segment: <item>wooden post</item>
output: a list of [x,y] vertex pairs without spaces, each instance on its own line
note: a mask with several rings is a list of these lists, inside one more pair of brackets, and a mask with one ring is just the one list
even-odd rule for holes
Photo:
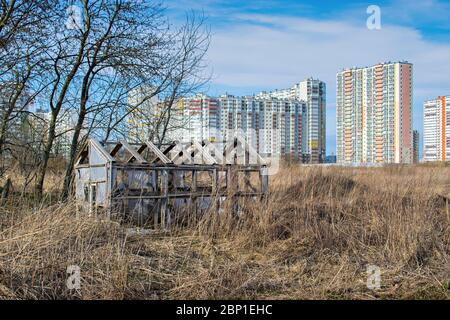
[[267,201],[268,197],[269,187],[269,181],[268,168],[264,166],[264,167],[261,168],[260,173],[261,189],[262,199],[263,201]]
[[220,198],[219,194],[220,190],[219,191],[220,186],[219,175],[217,168],[212,171],[212,187],[211,200],[215,201],[217,210],[219,210],[220,206]]
[[227,192],[230,197],[233,193],[234,184],[233,182],[234,176],[233,178],[232,166],[228,165],[230,166],[227,166],[226,177],[226,182]]
[[162,178],[161,194],[164,198],[161,198],[161,217],[160,215],[162,229],[166,229],[167,216],[168,210],[168,191],[169,187],[168,174],[167,170],[163,170],[161,178]]
[[195,194],[197,193],[198,189],[198,180],[197,171],[193,170],[192,173],[192,178],[191,193],[193,194],[192,199],[192,201],[195,215],[197,212],[197,198]]
[[8,177],[6,181],[1,194],[0,201],[1,205],[4,205],[9,195],[10,190],[12,187],[12,183],[10,178]]
[[218,185],[219,181],[218,180],[218,173],[217,169],[213,169],[212,174],[212,194],[213,196],[217,193],[218,189]]
[[[159,189],[158,172],[157,170],[154,170],[152,176],[152,185],[154,189],[154,192],[157,193]],[[154,210],[154,228],[155,230],[158,229],[158,225],[159,215],[157,210]]]

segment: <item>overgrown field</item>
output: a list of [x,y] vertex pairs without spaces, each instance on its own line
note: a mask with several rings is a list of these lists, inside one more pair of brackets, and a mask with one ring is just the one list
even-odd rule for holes
[[[13,299],[372,299],[450,299],[450,218],[445,197],[450,197],[450,166],[429,165],[413,167],[358,168],[288,166],[271,179],[271,195],[266,205],[247,203],[239,217],[227,209],[220,214],[212,213],[192,220],[188,226],[174,226],[171,231],[140,235],[127,235],[126,228],[114,222],[97,221],[85,216],[77,217],[74,204],[60,204],[49,201],[37,206],[29,195],[21,193],[16,183],[15,194],[0,209],[0,298]],[[67,269],[71,265],[78,265],[81,271],[81,289],[77,291],[66,289]],[[367,265],[377,265],[381,271],[381,288],[375,291],[367,288]]]

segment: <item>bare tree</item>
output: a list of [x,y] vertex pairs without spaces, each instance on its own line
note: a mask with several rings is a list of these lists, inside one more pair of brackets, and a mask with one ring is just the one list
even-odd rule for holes
[[30,35],[30,31],[36,31],[36,25],[43,26],[48,17],[49,10],[54,3],[54,0],[0,0],[0,48],[5,48],[6,47],[16,40],[17,36],[25,34]]
[[[97,34],[87,51],[85,64],[79,69],[82,77],[77,121],[71,143],[69,159],[64,180],[63,197],[68,197],[72,173],[80,141],[80,133],[86,125],[86,119],[90,117],[94,121],[98,118],[94,115],[108,112],[121,115],[108,124],[105,136],[122,124],[129,114],[135,112],[147,101],[158,95],[168,92],[174,97],[194,79],[194,72],[201,70],[201,63],[209,42],[209,35],[203,27],[204,19],[189,19],[181,28],[172,30],[163,14],[164,10],[159,3],[148,1],[131,2],[127,1],[116,1],[113,6],[107,3],[99,2],[98,11],[92,11],[91,21],[97,25]],[[139,102],[130,104],[129,95],[142,88],[148,88],[143,94]],[[100,129],[92,123],[87,125],[89,132]],[[114,87],[117,91],[109,90]]]
[[[42,154],[42,162],[37,176],[36,191],[38,198],[42,196],[45,177],[51,153],[56,136],[57,125],[58,117],[66,100],[69,91],[79,70],[82,66],[86,55],[86,51],[89,46],[89,38],[95,31],[92,26],[90,12],[92,4],[89,0],[80,1],[83,15],[79,17],[72,16],[68,18],[74,20],[70,29],[66,25],[67,20],[61,19],[52,23],[53,33],[57,36],[49,40],[50,44],[47,53],[47,57],[49,69],[46,74],[47,80],[51,85],[49,92],[49,106],[51,114],[48,127],[48,133]],[[73,1],[59,1],[59,8],[53,8],[61,12],[66,12],[66,10]]]
[[197,17],[192,14],[187,16],[185,24],[179,29],[179,39],[177,42],[177,48],[172,68],[170,85],[163,99],[162,107],[162,111],[156,119],[152,119],[155,123],[154,130],[151,134],[152,139],[160,145],[165,142],[168,132],[172,129],[179,129],[174,127],[183,126],[183,121],[173,122],[173,113],[177,109],[175,103],[181,98],[198,90],[207,83],[210,77],[205,73],[206,67],[204,64],[204,56],[209,47],[209,32],[204,31],[205,20],[204,16]]
[[37,95],[42,91],[45,86],[39,75],[43,65],[43,54],[45,50],[46,25],[52,14],[51,7],[55,4],[53,0],[40,1],[36,0],[18,0],[14,1],[1,1],[0,8],[0,59],[1,63],[0,68],[0,156],[2,161],[4,149],[14,143],[10,140],[16,138],[17,130]]
[[[126,119],[156,96],[161,98],[163,111],[161,117],[151,120],[154,124],[152,137],[162,141],[168,130],[173,107],[178,98],[207,80],[199,75],[204,67],[202,62],[209,43],[209,34],[204,24],[204,18],[196,19],[192,14],[183,25],[176,27],[167,20],[162,2],[151,0],[0,0],[0,56],[2,63],[0,70],[0,95],[3,103],[0,116],[0,156],[6,145],[14,147],[16,159],[26,158],[38,165],[37,171],[26,175],[36,179],[35,189],[38,196],[42,196],[48,166],[59,137],[68,134],[57,127],[67,110],[72,110],[76,117],[75,125],[70,129],[71,139],[63,191],[64,199],[68,195],[72,173],[80,143],[89,135],[95,135],[105,140],[114,135],[126,135]],[[11,126],[24,114],[27,118],[38,117],[29,110],[35,100],[44,101],[43,109],[49,110],[49,115],[40,121],[31,121],[27,123],[30,139],[7,139]],[[129,100],[134,91],[143,88],[149,88],[138,102]],[[32,127],[36,123],[46,126],[44,131]],[[32,152],[28,158],[19,156],[28,149]]]

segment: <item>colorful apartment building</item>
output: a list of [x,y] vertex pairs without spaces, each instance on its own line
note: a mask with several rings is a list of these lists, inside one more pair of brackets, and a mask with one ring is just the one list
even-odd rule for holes
[[424,161],[450,161],[450,96],[444,96],[436,98],[438,99],[425,102],[424,107],[424,148],[423,152],[424,156]]
[[369,67],[347,69],[337,74],[336,126],[337,132],[337,163],[413,163],[412,102],[413,65],[407,62],[388,62]]
[[180,99],[180,104],[178,109],[180,117],[179,125],[179,129],[175,130],[173,136],[174,140],[185,141],[201,141],[205,140],[214,141],[217,139],[217,130],[219,123],[219,99],[200,94],[193,97]]
[[273,97],[281,99],[293,99],[306,102],[306,108],[303,131],[303,153],[305,157],[305,162],[310,163],[321,163],[325,162],[326,152],[326,84],[320,80],[309,78],[288,89],[274,91],[269,93],[265,92],[259,94],[260,97]]
[[291,99],[279,99],[271,97],[262,97],[252,96],[240,97],[229,95],[224,95],[217,98],[204,95],[183,99],[183,116],[184,122],[177,135],[181,141],[187,141],[194,140],[198,141],[207,140],[215,142],[228,141],[235,133],[243,134],[248,142],[260,153],[266,155],[273,155],[288,156],[292,158],[303,160],[302,145],[302,139],[303,115],[306,110],[306,103]]

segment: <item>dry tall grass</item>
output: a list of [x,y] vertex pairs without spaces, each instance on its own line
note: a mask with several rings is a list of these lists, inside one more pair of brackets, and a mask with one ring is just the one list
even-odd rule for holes
[[[427,298],[450,299],[450,219],[443,195],[450,193],[450,166],[394,167],[365,169],[291,166],[284,169],[271,180],[271,195],[267,204],[246,203],[238,218],[230,210],[201,217],[188,227],[175,227],[168,233],[156,233],[144,236],[127,236],[124,227],[112,222],[95,221],[86,217],[76,217],[74,206],[69,204],[38,208],[25,204],[11,203],[0,210],[0,298],[59,299],[230,299],[234,298],[255,299],[318,299]],[[81,266],[82,286],[79,292],[66,289],[66,268],[70,265]],[[366,285],[368,263],[381,267],[381,290],[370,291]]]

